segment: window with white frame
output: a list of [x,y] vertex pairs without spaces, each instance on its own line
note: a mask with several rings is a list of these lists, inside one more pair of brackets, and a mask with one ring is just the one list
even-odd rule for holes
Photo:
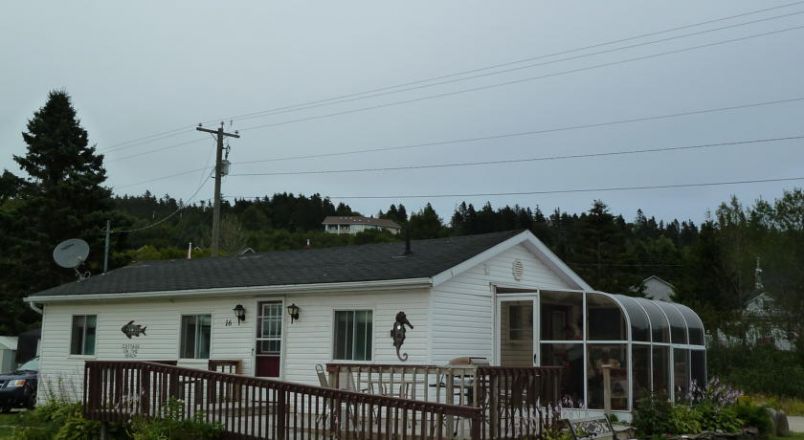
[[281,302],[268,302],[259,304],[259,310],[257,336],[257,354],[278,354],[281,352],[282,320],[283,307]]
[[181,328],[180,357],[186,359],[208,359],[210,355],[211,327],[211,315],[207,314],[199,315],[185,315],[181,317]]
[[71,344],[70,354],[75,355],[95,355],[96,326],[97,319],[96,315],[74,315],[72,321]]
[[372,325],[373,313],[371,310],[351,310],[349,311],[335,311],[334,322],[334,348],[333,359],[338,360],[369,361],[372,359],[372,333],[373,329]]

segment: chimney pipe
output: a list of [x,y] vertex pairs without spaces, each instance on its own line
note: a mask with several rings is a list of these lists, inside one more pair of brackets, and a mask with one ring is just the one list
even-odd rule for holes
[[406,222],[405,227],[405,250],[404,255],[407,256],[412,254],[411,244],[410,231],[410,224]]

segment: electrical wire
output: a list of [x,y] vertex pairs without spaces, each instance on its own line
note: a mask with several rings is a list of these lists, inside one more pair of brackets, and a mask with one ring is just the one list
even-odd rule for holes
[[110,145],[101,151],[103,153],[107,153],[128,148],[138,145],[153,142],[167,138],[176,136],[188,132],[193,132],[192,128],[185,126],[182,127],[157,133]]
[[293,109],[307,108],[312,105],[329,103],[332,101],[364,95],[436,81],[500,68],[523,63],[582,51],[635,40],[643,38],[706,25],[770,11],[796,6],[804,3],[804,1],[800,1],[782,5],[750,11],[743,13],[703,21],[681,26],[636,35],[629,37],[589,45],[515,60],[432,77],[377,88],[293,105],[278,107],[260,111],[229,116],[211,121],[231,119],[241,120],[255,116],[270,114],[281,111]]
[[[648,37],[706,25],[738,18],[796,6],[804,3],[804,0],[781,5],[749,11],[746,12],[679,26],[589,45],[520,59],[431,77],[357,92],[292,105],[288,105],[259,111],[230,116],[207,121],[211,123],[220,120],[227,120],[247,118],[259,115],[266,115],[292,109],[305,110],[309,105],[324,104],[343,99],[435,81],[491,70],[537,60],[553,57],[635,40]],[[101,152],[107,153],[118,150],[122,146],[152,142],[180,134],[186,131],[192,131],[190,127],[185,126],[149,135],[114,144]]]
[[619,156],[660,152],[697,150],[720,147],[797,140],[804,139],[804,135],[769,138],[690,145],[659,147],[593,153],[523,158],[498,160],[415,165],[387,167],[317,170],[269,172],[259,173],[247,173],[229,174],[233,177],[256,176],[272,176],[355,173],[401,171],[476,166],[501,165],[505,164],[587,158],[595,158],[613,156]]
[[127,230],[119,231],[112,231],[113,234],[117,234],[130,233],[140,232],[157,226],[165,222],[180,212],[187,207],[208,182],[209,181],[205,179],[199,186],[192,195],[188,198],[186,202],[180,202],[180,206],[174,211],[170,214],[160,220],[148,225],[141,227]]
[[[292,156],[278,158],[232,162],[232,165],[251,164],[317,158],[332,157],[368,153],[419,148],[430,146],[437,146],[493,140],[558,132],[601,127],[656,120],[743,109],[799,102],[804,101],[804,96],[785,99],[696,110],[643,117],[561,127],[500,134],[479,137],[454,139],[421,143],[379,147],[339,152]],[[195,168],[193,169],[161,176],[143,181],[116,186],[117,189],[140,185],[182,176],[206,169],[207,168]]]
[[122,157],[112,159],[107,162],[112,163],[151,154],[158,153],[178,148],[190,144],[199,143],[206,140],[202,138],[194,139],[154,149]]
[[125,184],[113,187],[113,189],[120,189],[150,183],[168,179],[194,173],[198,171],[208,170],[212,170],[213,167],[208,166],[203,168],[197,168],[177,173],[159,177],[134,183]]
[[[426,198],[457,198],[480,197],[538,195],[598,192],[628,191],[660,189],[672,189],[721,186],[747,184],[802,181],[804,177],[789,177],[785,178],[756,179],[729,181],[671,184],[655,185],[625,186],[547,190],[508,192],[464,193],[442,194],[420,194],[378,195],[356,195],[328,196],[329,199],[340,200],[373,199],[403,199]],[[243,199],[261,199],[266,196],[226,196],[226,198]]]
[[408,144],[368,148],[339,152],[290,156],[268,159],[233,162],[233,164],[249,164],[318,158],[331,157],[378,152],[413,149],[431,146],[439,146],[462,143],[467,143],[537,135],[582,129],[586,129],[617,125],[667,119],[751,108],[798,102],[804,101],[804,97],[790,98],[753,103],[694,110],[635,118],[624,119],[544,129],[540,129],[475,137]]
[[361,95],[355,97],[339,99],[337,101],[311,105],[263,114],[241,117],[237,120],[242,121],[315,108],[373,98],[444,85],[523,70],[605,54],[661,43],[678,39],[690,37],[763,22],[804,14],[804,10],[790,13],[744,22],[665,38],[614,48],[557,59],[544,62],[528,64],[507,69],[475,74],[470,76],[450,79],[393,90]]
[[240,129],[241,132],[252,130],[281,126],[303,122],[322,119],[414,103],[454,96],[474,92],[486,90],[566,75],[650,59],[676,54],[742,41],[804,29],[804,26],[794,26],[786,28],[740,37],[672,50],[589,66],[501,82],[431,95],[362,107],[319,115],[293,119],[272,123],[260,124]]

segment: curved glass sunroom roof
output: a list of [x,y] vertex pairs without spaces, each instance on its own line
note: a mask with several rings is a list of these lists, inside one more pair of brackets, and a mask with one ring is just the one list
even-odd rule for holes
[[669,343],[680,345],[704,346],[704,327],[701,319],[693,310],[685,305],[617,294],[592,293],[591,295],[609,296],[619,303],[629,322],[631,331],[630,340],[636,342]]

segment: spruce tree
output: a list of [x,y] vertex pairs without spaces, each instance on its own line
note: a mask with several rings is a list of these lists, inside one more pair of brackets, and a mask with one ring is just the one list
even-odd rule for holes
[[[0,291],[4,292],[4,302],[9,302],[12,309],[22,308],[21,298],[30,294],[75,279],[74,274],[56,265],[52,259],[52,250],[60,241],[71,238],[85,239],[91,246],[90,259],[85,269],[97,273],[103,258],[103,229],[112,207],[111,190],[103,186],[106,178],[102,155],[96,153],[96,148],[89,145],[87,132],[81,126],[69,95],[63,91],[51,91],[45,105],[36,112],[27,124],[27,131],[22,134],[28,150],[24,156],[14,156],[14,160],[27,175],[23,179],[12,210],[13,224],[4,225],[8,230],[6,254],[0,272]],[[23,325],[36,320],[36,316],[25,313],[18,317],[22,320],[10,324],[11,330],[21,330]]]

